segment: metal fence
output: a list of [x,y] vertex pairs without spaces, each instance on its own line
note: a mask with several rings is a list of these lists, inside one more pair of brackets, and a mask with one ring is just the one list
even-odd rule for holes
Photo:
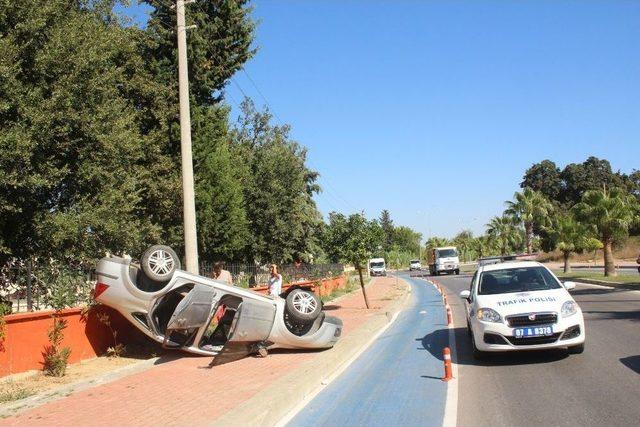
[[17,260],[13,259],[4,264],[0,269],[0,302],[3,311],[14,313],[52,309],[50,300],[52,283],[65,281],[72,293],[73,305],[79,305],[87,302],[90,297],[90,292],[95,283],[94,268],[64,266],[51,262],[44,263],[40,262]]
[[[51,294],[51,284],[63,276],[75,289],[75,304],[80,305],[89,301],[91,291],[95,284],[95,269],[88,267],[75,267],[63,266],[49,262],[43,263],[24,261],[14,259],[4,264],[0,269],[0,303],[12,313],[52,309],[48,299]],[[304,281],[312,281],[341,275],[344,270],[343,264],[288,264],[279,266],[279,270],[283,277],[283,282],[288,283]],[[234,285],[247,288],[265,285],[269,277],[269,265],[264,265],[229,263],[223,267],[232,274]],[[212,277],[213,269],[213,263],[200,263],[200,274],[207,277]]]
[[[283,282],[288,283],[319,280],[325,278],[338,276],[344,273],[344,266],[341,264],[286,264],[278,266],[278,270],[283,277]],[[224,264],[223,268],[227,270],[231,273],[234,285],[249,288],[265,285],[268,281],[269,277],[269,265],[242,264],[236,263]],[[213,277],[213,263],[200,263],[200,274],[207,277]]]

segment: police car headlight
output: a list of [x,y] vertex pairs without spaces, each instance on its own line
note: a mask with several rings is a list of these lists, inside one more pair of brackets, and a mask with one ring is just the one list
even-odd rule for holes
[[561,311],[562,317],[568,317],[575,314],[577,311],[578,306],[577,305],[574,301],[566,301],[562,306]]
[[501,320],[501,316],[494,310],[490,308],[482,308],[477,310],[477,312],[476,316],[478,320],[489,322],[500,322]]

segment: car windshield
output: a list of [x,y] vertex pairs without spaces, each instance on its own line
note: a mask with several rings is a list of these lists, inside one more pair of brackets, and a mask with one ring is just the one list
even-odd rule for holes
[[438,253],[439,257],[443,258],[448,257],[457,257],[458,255],[457,251],[454,249],[441,249],[443,250],[438,250]]
[[561,286],[555,277],[544,267],[523,267],[489,271],[481,274],[478,295],[486,295],[547,290],[561,288]]
[[384,263],[382,262],[371,262],[370,265],[371,268],[380,268],[384,267]]
[[409,262],[412,264],[417,264],[420,262],[417,260],[413,260]]

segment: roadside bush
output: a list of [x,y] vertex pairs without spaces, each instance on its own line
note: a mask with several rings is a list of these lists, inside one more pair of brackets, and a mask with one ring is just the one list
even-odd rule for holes
[[69,347],[62,347],[62,343],[64,336],[64,331],[67,326],[67,321],[60,317],[62,310],[74,304],[77,300],[78,280],[78,276],[66,270],[52,269],[49,276],[49,290],[45,299],[47,304],[55,310],[52,316],[53,320],[53,324],[48,332],[48,336],[50,344],[45,348],[44,355],[44,371],[46,375],[61,377],[65,375],[71,350]]

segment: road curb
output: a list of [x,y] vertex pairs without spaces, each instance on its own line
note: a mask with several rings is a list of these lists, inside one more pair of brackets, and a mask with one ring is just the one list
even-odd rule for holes
[[[574,278],[570,279],[560,278],[561,282],[571,281],[577,283],[584,283],[588,284],[604,286],[614,288],[619,288],[631,290],[636,290],[640,291],[640,285],[636,284],[631,284],[616,282],[611,282],[594,279],[582,278]],[[640,283],[640,277],[639,280]]]
[[396,317],[406,303],[410,294],[410,285],[400,278],[399,283],[403,284],[403,295],[395,299],[390,304],[384,312],[375,313],[372,318],[340,340],[331,350],[321,353],[312,360],[307,362],[297,369],[285,375],[253,397],[222,416],[213,421],[210,425],[215,426],[242,425],[247,426],[270,426],[281,425],[283,419],[289,419],[295,414],[294,410],[302,405],[316,395],[330,380],[341,372],[369,346],[379,331],[389,325]]

